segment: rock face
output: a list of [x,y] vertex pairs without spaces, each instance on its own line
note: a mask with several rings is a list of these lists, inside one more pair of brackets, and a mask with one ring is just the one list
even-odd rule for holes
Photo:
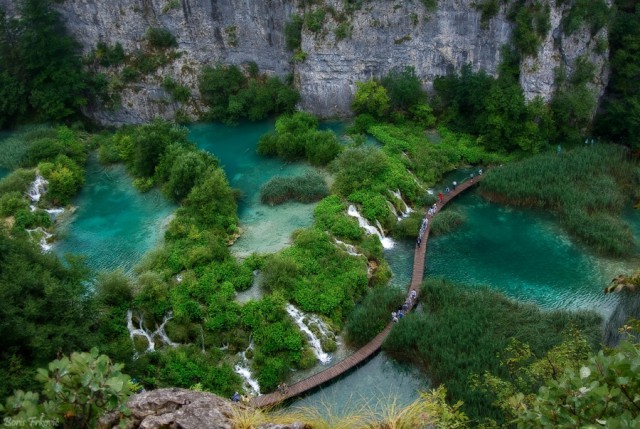
[[[192,429],[231,429],[235,428],[232,418],[234,414],[244,415],[246,408],[242,405],[236,404],[209,393],[193,391],[175,388],[168,388],[145,392],[132,396],[126,404],[132,413],[125,427],[129,429],[164,429],[169,428]],[[117,429],[121,418],[116,414],[110,414],[103,417],[99,424],[99,428]],[[263,429],[305,429],[305,425],[301,423],[282,425],[264,423],[255,427]]]
[[[202,66],[220,63],[242,65],[254,61],[264,73],[283,76],[291,72],[302,95],[301,108],[322,116],[348,116],[356,82],[382,76],[394,67],[413,66],[427,89],[431,88],[434,78],[459,69],[470,62],[474,70],[482,69],[494,75],[501,59],[501,47],[511,41],[512,25],[506,18],[507,4],[487,23],[483,24],[472,0],[438,0],[435,10],[427,10],[420,0],[392,2],[385,0],[366,0],[358,11],[344,11],[345,0],[326,0],[312,2],[284,0],[67,0],[55,4],[70,31],[83,45],[84,52],[90,52],[100,40],[112,44],[120,42],[128,53],[145,49],[144,35],[149,27],[164,27],[177,37],[179,56],[165,66],[120,90],[121,107],[113,111],[99,110],[89,112],[99,123],[114,124],[146,122],[156,116],[172,118],[179,109],[194,117],[202,110],[197,88],[197,77]],[[586,56],[597,68],[592,88],[601,95],[608,80],[607,49],[597,49],[598,39],[607,39],[606,29],[592,37],[587,27],[570,37],[562,33],[561,20],[565,6],[556,6],[556,0],[550,0],[550,29],[539,50],[537,57],[523,59],[521,66],[521,84],[528,100],[538,96],[549,101],[555,88],[555,69],[562,64],[571,73],[577,57]],[[321,9],[325,11],[321,29],[316,32],[303,29],[301,46],[307,58],[301,62],[292,62],[293,53],[286,49],[285,27],[292,14],[304,15]],[[169,76],[191,89],[194,100],[185,105],[173,102],[160,85],[164,76]],[[0,5],[15,14],[15,0],[0,0]],[[341,24],[347,36],[338,40],[335,31]]]

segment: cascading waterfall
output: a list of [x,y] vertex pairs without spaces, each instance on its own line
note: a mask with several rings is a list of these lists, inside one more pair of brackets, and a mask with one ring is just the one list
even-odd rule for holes
[[[321,363],[325,364],[331,361],[331,356],[322,350],[320,339],[313,333],[309,327],[311,325],[315,325],[321,333],[322,335],[326,336],[330,335],[330,331],[326,325],[321,320],[315,316],[308,316],[291,304],[287,304],[286,309],[287,313],[289,314],[301,331],[305,333],[316,357]],[[307,319],[306,324],[305,319]]]
[[254,395],[260,395],[260,389],[259,382],[252,375],[248,358],[246,357],[246,353],[253,350],[253,342],[251,341],[247,349],[244,351],[238,354],[241,360],[234,367],[234,371],[238,374],[244,379],[244,383],[245,391],[248,390]]
[[390,249],[394,247],[395,243],[389,238],[385,237],[385,236],[379,222],[377,222],[379,228],[370,224],[367,220],[363,218],[357,210],[354,205],[349,205],[347,215],[357,218],[359,223],[359,226],[364,229],[367,234],[372,234],[378,236],[382,244],[385,249]]
[[355,246],[354,246],[350,244],[334,238],[334,240],[338,248],[343,250],[347,252],[349,255],[354,256],[363,256],[363,254],[357,252]]
[[[48,182],[43,176],[37,174],[35,179],[31,184],[27,192],[27,195],[31,202],[30,207],[30,211],[33,212],[37,210],[36,205],[40,200],[42,196],[46,193]],[[51,250],[52,246],[48,241],[54,236],[41,227],[26,230],[33,239],[33,233],[39,236],[39,244],[43,253],[45,253]],[[60,214],[64,212],[64,208],[52,208],[45,210],[53,220]]]
[[146,339],[148,346],[145,352],[150,352],[155,350],[155,346],[154,337],[156,337],[167,345],[173,347],[179,346],[179,344],[174,342],[169,339],[165,331],[165,326],[167,322],[173,318],[171,311],[163,318],[163,322],[157,328],[155,331],[151,332],[144,328],[142,318],[138,318],[139,326],[138,328],[134,328],[133,321],[133,314],[132,310],[127,310],[127,329],[133,342],[135,336],[140,336]]
[[[37,174],[35,179],[32,183],[27,192],[27,195],[31,201],[34,204],[40,201],[40,199],[46,191],[46,186],[48,185],[48,181],[41,175]],[[31,205],[31,211],[35,211],[35,205]]]
[[53,235],[49,233],[42,227],[38,227],[34,229],[26,229],[27,232],[32,239],[34,233],[40,237],[39,242],[40,247],[43,253],[47,253],[53,247],[48,241]]
[[400,200],[405,207],[405,210],[400,213],[400,218],[404,218],[408,217],[410,213],[414,211],[404,200],[402,197],[401,193],[399,190],[393,191],[389,190],[389,192],[395,196],[398,200]]

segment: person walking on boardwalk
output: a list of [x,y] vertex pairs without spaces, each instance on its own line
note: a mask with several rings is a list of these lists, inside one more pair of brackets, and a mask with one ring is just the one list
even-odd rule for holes
[[438,195],[439,202],[442,204],[444,201],[444,194],[441,192],[439,192]]
[[453,187],[454,192],[457,186],[457,182],[455,181],[453,181],[452,185]]

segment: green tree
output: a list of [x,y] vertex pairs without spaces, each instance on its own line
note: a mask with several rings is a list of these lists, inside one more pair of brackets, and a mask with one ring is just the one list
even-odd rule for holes
[[86,348],[90,345],[93,337],[91,330],[93,322],[92,307],[87,284],[83,282],[86,274],[84,266],[72,258],[66,267],[55,255],[43,254],[37,246],[29,241],[11,238],[7,232],[0,228],[0,333],[0,375],[4,381],[0,385],[0,397],[6,397],[14,388],[33,388],[32,379],[24,375],[38,365],[44,365],[59,353],[69,353],[74,350]]
[[[0,53],[9,56],[0,58],[0,64],[11,64],[6,72],[1,74],[6,79],[11,76],[13,83],[9,95],[27,94],[28,105],[26,109],[22,103],[18,103],[14,113],[33,116],[40,121],[65,119],[77,113],[79,109],[87,104],[88,78],[83,70],[79,54],[79,46],[67,33],[57,12],[51,9],[49,0],[25,0],[21,5],[19,22],[4,24],[4,36],[0,43],[16,43],[13,47],[0,49]],[[15,120],[20,119],[21,115],[11,118]]]
[[365,82],[356,82],[356,90],[352,104],[352,108],[355,113],[362,114],[369,114],[375,117],[380,118],[386,114],[389,108],[390,103],[390,99],[384,86],[373,80]]
[[414,67],[407,66],[403,68],[393,68],[382,80],[382,86],[384,86],[389,96],[392,108],[400,110],[407,111],[421,102],[426,101],[426,94],[422,88],[421,80],[416,76]]

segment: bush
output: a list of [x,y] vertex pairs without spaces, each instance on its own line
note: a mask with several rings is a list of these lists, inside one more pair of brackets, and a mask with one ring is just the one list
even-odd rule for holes
[[5,217],[14,215],[20,209],[26,210],[30,207],[27,202],[21,193],[17,192],[9,192],[0,195],[0,216]]
[[19,193],[22,195],[26,193],[29,188],[31,183],[35,180],[36,174],[34,170],[20,169],[16,169],[7,176],[1,179],[0,180],[0,195],[13,192]]
[[129,376],[121,373],[123,364],[112,364],[107,355],[98,355],[98,348],[93,348],[90,353],[72,353],[70,357],[64,357],[49,363],[48,369],[39,369],[37,378],[43,385],[42,395],[48,400],[41,405],[38,401],[38,395],[31,392],[16,391],[14,396],[8,398],[5,410],[18,421],[45,421],[52,420],[66,427],[95,427],[100,417],[108,411],[117,410],[121,413],[126,412],[125,403],[130,394]]
[[328,194],[328,188],[322,175],[313,171],[308,171],[303,176],[287,177],[276,176],[271,179],[261,187],[260,194],[261,202],[265,204],[276,205],[291,200],[306,203],[320,200]]
[[178,84],[172,77],[168,76],[163,79],[162,87],[171,95],[173,100],[184,103],[188,101],[191,96],[191,93],[188,87]]
[[301,34],[302,28],[304,21],[299,15],[292,15],[290,20],[285,26],[285,35],[286,45],[288,50],[293,51],[301,48]]
[[168,29],[159,27],[150,27],[147,31],[145,36],[150,45],[155,48],[168,48],[175,47],[178,45],[177,41],[175,37]]

